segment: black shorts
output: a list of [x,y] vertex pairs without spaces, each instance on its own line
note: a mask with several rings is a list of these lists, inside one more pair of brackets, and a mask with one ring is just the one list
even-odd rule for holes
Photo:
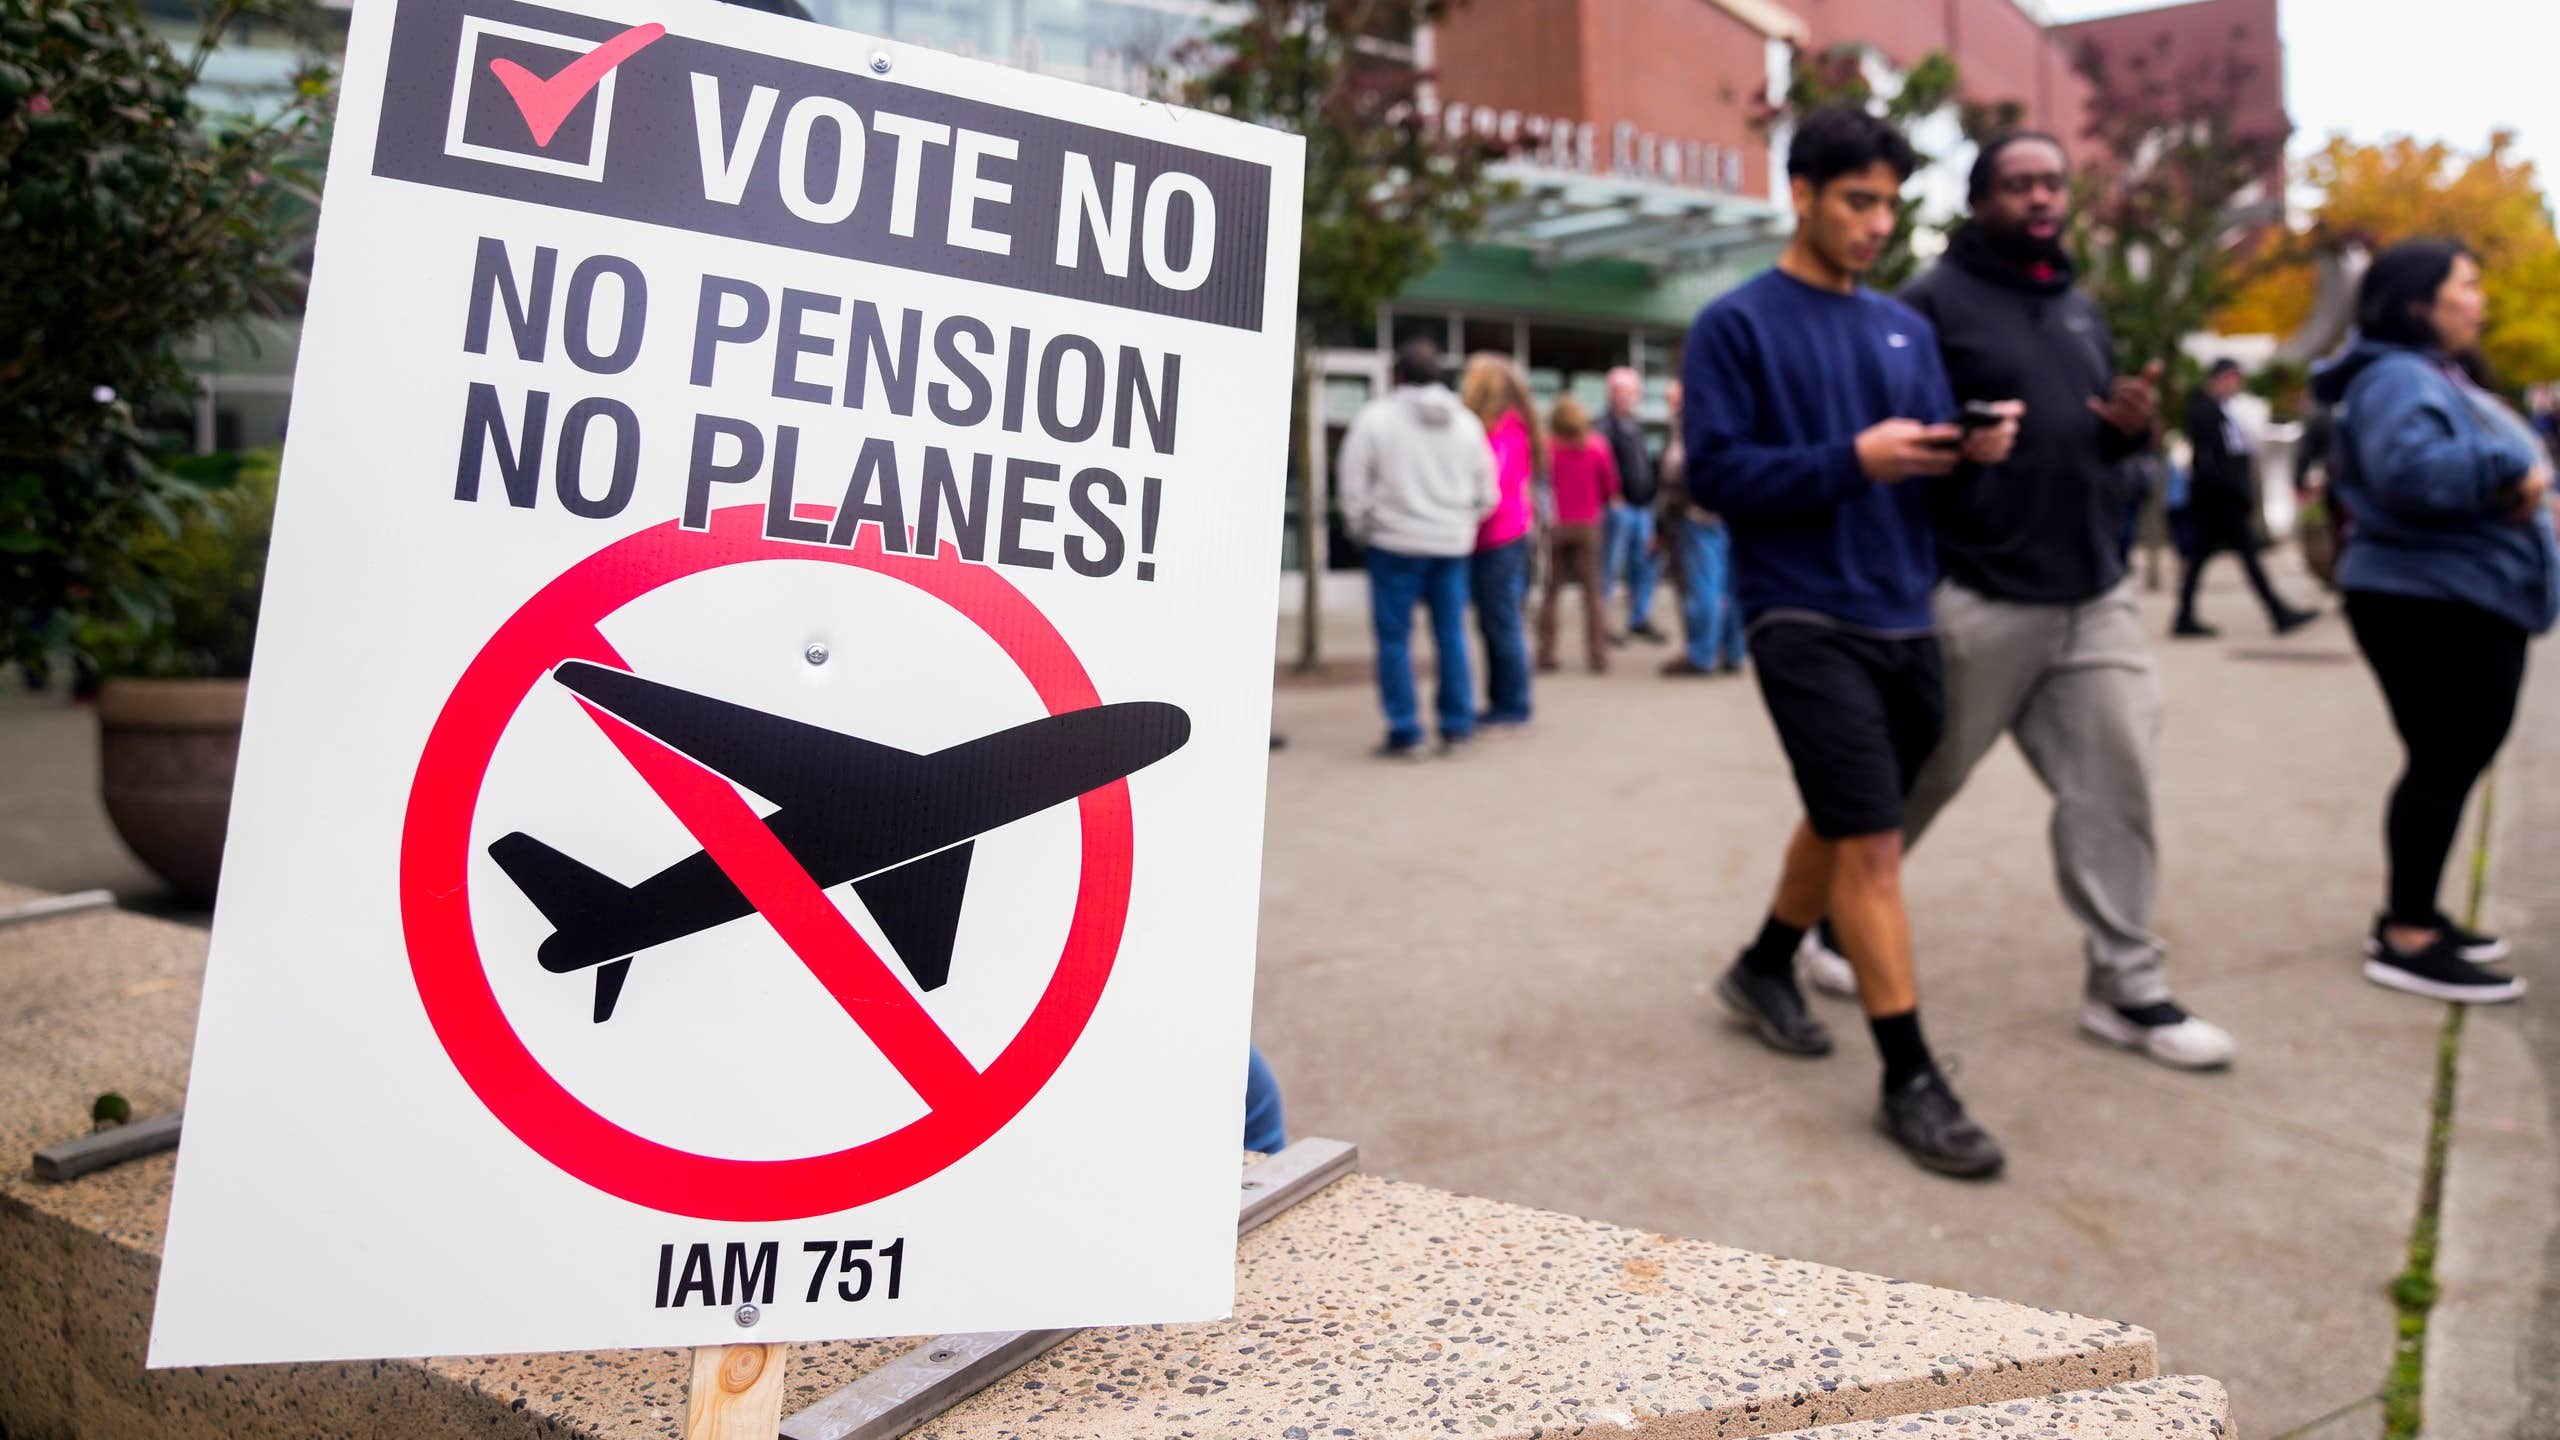
[[1750,657],[1767,707],[1785,749],[1812,830],[1826,841],[1902,830],[1904,798],[1942,734],[1945,712],[1942,660],[1935,637],[1883,638],[1808,621],[1774,620],[1753,627],[1749,634]]

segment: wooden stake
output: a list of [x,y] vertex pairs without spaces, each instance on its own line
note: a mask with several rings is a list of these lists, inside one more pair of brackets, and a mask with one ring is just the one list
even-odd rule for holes
[[695,1348],[683,1440],[776,1440],[780,1425],[788,1347],[784,1344],[744,1344]]

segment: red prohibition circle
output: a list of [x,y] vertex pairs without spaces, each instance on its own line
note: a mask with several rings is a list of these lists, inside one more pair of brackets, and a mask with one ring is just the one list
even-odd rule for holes
[[564,660],[621,664],[597,624],[630,602],[672,580],[732,565],[777,559],[842,563],[900,580],[949,605],[981,628],[1019,668],[1052,715],[1101,703],[1090,678],[1056,626],[997,572],[945,552],[933,559],[884,552],[872,527],[853,548],[811,546],[765,539],[761,505],[715,511],[706,530],[690,531],[671,521],[625,538],[579,562],[538,592],[501,626],[468,666],[432,728],[415,775],[404,822],[399,871],[402,922],[414,979],[432,1026],[462,1078],[495,1118],[531,1149],[590,1186],[652,1209],[709,1220],[780,1221],[833,1213],[896,1193],[939,1172],[981,1145],[1014,1117],[1060,1067],[1095,1010],[1117,954],[1129,903],[1134,838],[1125,779],[1087,793],[1078,800],[1082,858],[1075,906],[1055,972],[1016,1037],[964,1090],[898,1130],[842,1150],[800,1158],[751,1160],[703,1155],[647,1139],[605,1118],[559,1084],[526,1047],[496,1000],[472,926],[469,886],[471,823],[499,739],[536,683]]

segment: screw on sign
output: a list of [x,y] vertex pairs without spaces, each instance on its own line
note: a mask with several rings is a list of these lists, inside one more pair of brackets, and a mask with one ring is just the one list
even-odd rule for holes
[[[1057,628],[997,572],[944,552],[931,558],[885,553],[874,531],[852,550],[820,551],[763,538],[761,505],[717,511],[701,532],[670,522],[625,538],[570,568],[512,615],[471,662],[433,726],[413,781],[401,845],[401,911],[414,980],[441,1044],[483,1105],[527,1146],[587,1184],[651,1209],[711,1220],[788,1220],[838,1212],[908,1188],[971,1152],[1018,1113],[1056,1071],[1091,1017],[1118,950],[1129,903],[1134,840],[1126,776],[1181,747],[1191,727],[1182,709],[1149,701],[1105,705]],[[486,967],[523,959],[481,954],[470,911],[471,821],[499,739],[537,684],[564,686],[702,849],[628,888],[519,831],[493,842],[488,854],[556,928],[534,958],[551,973],[594,972],[596,1022],[609,1021],[638,952],[752,913],[759,913],[926,1103],[926,1115],[886,1135],[827,1154],[757,1161],[704,1155],[641,1137],[599,1115],[552,1076],[519,1037],[497,1001]],[[636,676],[597,626],[620,608],[673,580],[730,566],[815,557],[900,580],[960,612],[993,640],[1029,681],[1048,717],[921,756]],[[850,881],[922,991],[943,984],[976,835],[1070,799],[1078,808],[1082,856],[1074,907],[1054,973],[1013,1040],[982,1071],[962,1052],[824,892]],[[760,819],[731,780],[783,805]]]

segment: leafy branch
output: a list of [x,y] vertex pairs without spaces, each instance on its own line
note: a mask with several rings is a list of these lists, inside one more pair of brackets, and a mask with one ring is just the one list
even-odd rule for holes
[[1321,523],[1307,443],[1312,371],[1319,335],[1368,329],[1381,307],[1437,263],[1443,245],[1474,236],[1507,188],[1489,169],[1504,148],[1477,136],[1448,136],[1422,102],[1430,77],[1402,54],[1416,25],[1443,21],[1460,0],[1248,0],[1236,21],[1179,49],[1162,80],[1171,97],[1200,109],[1293,132],[1306,141],[1305,185],[1301,219],[1298,336],[1290,433],[1292,486],[1299,500],[1298,535],[1307,591],[1297,656],[1302,669],[1318,664],[1317,537]]
[[[1870,47],[1846,41],[1815,53],[1797,52],[1783,104],[1763,104],[1751,122],[1763,134],[1771,133],[1816,108],[1841,104],[1871,110],[1906,132],[1957,99],[1962,84],[1958,64],[1944,51],[1930,51],[1909,69],[1895,93],[1881,98],[1866,69]],[[1914,239],[1922,224],[1920,198],[1906,194],[1897,201],[1896,226],[1868,280],[1886,291],[1898,288],[1918,267]],[[1964,105],[1960,110],[1968,135],[1976,135],[1975,124],[1994,126],[1999,115],[2020,112],[2015,102],[1992,106]],[[1921,153],[1917,159],[1924,170],[1936,157]]]
[[2083,47],[2076,66],[2093,88],[2086,136],[2100,152],[2076,174],[2079,259],[2084,276],[2117,341],[2119,366],[2129,373],[2154,360],[2179,367],[2184,338],[2206,328],[2264,263],[2259,239],[2280,217],[2285,130],[2247,118],[2255,66],[2220,50],[2177,65],[2166,37],[2152,46],[2119,55],[2093,42]]
[[147,568],[125,563],[138,524],[175,535],[209,488],[159,463],[195,392],[180,347],[225,321],[292,314],[300,305],[333,87],[317,65],[296,77],[288,102],[264,117],[206,116],[192,95],[207,58],[236,24],[255,20],[309,36],[318,24],[306,0],[222,0],[207,11],[196,44],[183,62],[149,28],[133,0],[0,0],[0,658],[40,672],[92,613],[146,626],[171,620],[171,600]]

